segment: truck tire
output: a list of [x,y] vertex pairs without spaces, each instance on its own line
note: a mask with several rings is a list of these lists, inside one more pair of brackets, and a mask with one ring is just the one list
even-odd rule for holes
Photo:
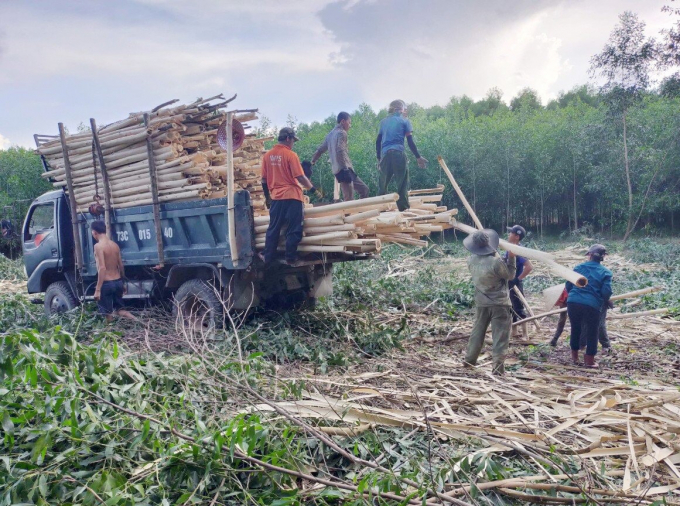
[[213,330],[221,320],[223,306],[214,287],[209,283],[203,280],[197,279],[193,279],[182,284],[175,294],[173,308],[173,315],[178,323],[198,331]]
[[78,306],[78,302],[71,290],[68,284],[64,281],[58,281],[49,285],[45,293],[44,305],[47,316],[51,316],[57,314],[64,313],[72,310]]

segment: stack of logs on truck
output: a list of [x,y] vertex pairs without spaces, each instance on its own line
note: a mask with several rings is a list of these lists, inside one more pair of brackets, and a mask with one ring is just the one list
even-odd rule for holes
[[[129,285],[127,298],[174,298],[180,311],[202,308],[203,313],[218,314],[225,306],[242,309],[270,300],[303,300],[329,294],[331,266],[334,262],[370,258],[387,242],[425,246],[424,236],[453,227],[455,212],[440,205],[443,187],[411,191],[411,210],[398,212],[394,194],[315,207],[306,202],[304,236],[300,248],[305,264],[297,269],[282,266],[265,271],[254,253],[265,246],[263,240],[269,218],[261,187],[261,159],[270,138],[249,134],[248,122],[256,120],[256,110],[225,110],[231,101],[220,95],[177,107],[174,100],[148,112],[132,113],[128,118],[99,128],[93,118],[89,130],[69,135],[59,123],[59,135],[35,135],[37,149],[45,166],[45,175],[59,189],[36,200],[27,216],[23,238],[31,293],[44,292],[47,311],[66,310],[91,296],[96,275],[88,226],[94,219],[104,219],[111,237],[120,245]],[[53,222],[40,224],[33,218],[36,207],[48,205],[53,211]],[[49,255],[38,251],[46,236],[53,233]],[[38,245],[33,236],[44,228]]]

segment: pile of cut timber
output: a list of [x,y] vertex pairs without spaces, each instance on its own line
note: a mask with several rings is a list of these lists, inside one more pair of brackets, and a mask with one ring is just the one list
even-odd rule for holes
[[[111,205],[114,209],[131,207],[153,203],[147,139],[151,140],[157,176],[159,202],[166,202],[226,197],[227,175],[227,153],[217,142],[218,127],[226,120],[223,110],[230,101],[219,95],[206,100],[200,99],[190,104],[163,108],[148,113],[148,129],[144,123],[144,113],[131,113],[128,118],[98,129],[98,136],[109,181]],[[101,166],[94,145],[92,131],[88,130],[65,137],[72,174],[74,195],[79,212],[83,212],[100,197],[103,204],[104,188]],[[257,213],[266,209],[260,181],[261,177],[260,165],[266,139],[246,136],[241,147],[233,153],[235,188],[249,190]],[[38,153],[44,156],[50,170],[42,176],[51,179],[56,187],[67,187],[64,155],[60,137],[37,135]],[[234,116],[235,120],[244,123],[258,119],[254,112]]]
[[[391,242],[419,246],[424,246],[428,243],[421,238],[453,227],[457,210],[437,205],[441,201],[444,188],[441,184],[438,188],[409,191],[410,208],[402,213],[397,210],[396,203],[398,195],[392,194],[315,207],[308,206],[305,210],[303,237],[298,250],[303,252],[354,253],[368,253],[379,252],[382,244]],[[269,216],[255,217],[256,249],[264,249],[266,232],[269,222]],[[279,249],[284,250],[285,237],[280,238]]]

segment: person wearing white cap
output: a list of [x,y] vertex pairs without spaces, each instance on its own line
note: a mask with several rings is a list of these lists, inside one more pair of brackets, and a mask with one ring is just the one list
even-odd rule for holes
[[474,232],[464,239],[463,244],[473,255],[468,259],[468,265],[475,288],[475,319],[468,344],[465,362],[467,366],[474,366],[482,349],[486,332],[490,324],[492,329],[492,372],[496,375],[505,374],[504,362],[508,347],[512,323],[511,306],[508,289],[508,282],[515,277],[516,257],[511,251],[504,260],[495,254],[499,243],[499,236],[494,230],[486,229]]

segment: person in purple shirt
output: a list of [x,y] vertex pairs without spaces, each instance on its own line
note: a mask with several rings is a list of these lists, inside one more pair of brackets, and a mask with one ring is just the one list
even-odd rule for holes
[[[513,314],[513,323],[517,321],[525,319],[526,315],[524,305],[516,293],[513,288],[516,286],[523,296],[524,294],[523,285],[523,281],[533,269],[533,266],[529,260],[523,257],[517,256],[515,277],[507,283],[509,288]],[[511,227],[507,227],[508,235],[508,242],[519,245],[521,241],[526,235],[526,231],[521,225],[515,225]],[[516,333],[513,337],[518,336],[520,331],[519,326],[512,327]]]
[[376,154],[379,164],[379,195],[387,194],[387,187],[392,179],[396,181],[399,198],[397,205],[400,211],[410,208],[408,200],[409,178],[404,143],[406,138],[410,149],[417,160],[419,168],[424,169],[428,161],[420,155],[412,137],[413,129],[410,121],[405,117],[407,112],[406,105],[403,100],[394,100],[389,105],[387,117],[381,121],[378,135],[376,139]]

